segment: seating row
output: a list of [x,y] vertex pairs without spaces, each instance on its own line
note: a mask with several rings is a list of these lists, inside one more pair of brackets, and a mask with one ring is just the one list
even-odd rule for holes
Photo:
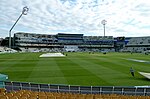
[[7,92],[7,89],[6,91],[3,87],[1,90],[0,88],[0,99],[150,99],[150,96],[139,96],[125,95],[109,94],[87,94],[71,93],[65,93],[49,92],[42,92],[27,90],[23,90],[15,91]]

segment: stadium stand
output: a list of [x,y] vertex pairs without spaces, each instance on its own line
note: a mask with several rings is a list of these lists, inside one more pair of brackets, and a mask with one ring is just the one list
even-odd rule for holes
[[18,52],[16,50],[9,48],[0,46],[0,54],[7,53],[13,53]]
[[130,40],[130,42],[126,45],[150,45],[150,37],[132,37]]
[[150,37],[125,37],[127,38],[123,41],[125,42],[122,42],[122,48],[119,49],[121,53],[122,52],[132,52],[141,53],[145,53],[150,52]]
[[72,93],[68,93],[52,92],[42,92],[27,90],[22,90],[7,92],[8,91],[4,89],[0,89],[0,99],[149,99],[150,97],[150,96],[141,96],[125,95],[109,94],[86,94]]
[[[30,50],[31,48],[34,49],[40,49],[40,52],[50,52],[55,50],[56,52],[65,51],[72,51],[70,52],[79,51],[100,51],[101,48],[108,49],[113,49],[114,45],[113,38],[112,36],[104,36],[106,37],[100,36],[83,36],[83,34],[71,34],[59,33],[56,35],[48,35],[27,33],[23,33],[19,32],[21,33],[15,33],[14,36],[15,46],[20,48],[23,52],[29,52],[33,51],[34,53],[34,50]],[[47,48],[48,48],[48,50],[44,49]]]
[[[65,85],[61,85],[43,84],[30,83],[24,82],[12,82],[6,81],[4,82],[5,84],[3,89],[2,87],[0,91],[1,93],[0,95],[4,97],[4,96],[6,97],[11,94],[15,94],[14,96],[17,94],[16,93],[20,95],[18,97],[26,96],[27,99],[30,99],[32,94],[36,93],[36,97],[41,96],[38,94],[44,94],[43,97],[47,97],[47,98],[44,99],[50,99],[48,97],[47,94],[50,94],[56,97],[57,97],[58,93],[60,97],[62,97],[62,95],[66,95],[64,96],[67,98],[63,98],[62,99],[70,99],[70,97],[75,96],[75,97],[79,96],[80,97],[84,97],[83,99],[99,99],[95,97],[99,97],[106,96],[107,98],[103,98],[106,99],[107,99],[109,97],[111,99],[110,97],[115,96],[115,99],[118,97],[118,99],[121,99],[120,97],[127,97],[122,99],[126,99],[132,96],[133,97],[136,99],[135,97],[143,97],[141,98],[137,98],[140,99],[146,99],[146,97],[149,97],[150,99],[150,87],[148,86],[131,86],[133,87],[127,86],[83,86]],[[90,98],[86,98],[88,96],[92,97]],[[73,98],[76,99],[80,99],[78,98]],[[65,96],[69,96],[69,97],[67,97]],[[55,98],[53,99],[57,99],[57,98]],[[21,99],[23,98],[18,98]],[[61,99],[61,98],[58,98],[59,99]],[[8,97],[7,99],[9,99]],[[39,97],[38,99],[40,99]],[[33,95],[32,96],[33,98]]]
[[[75,47],[79,48],[74,51],[82,52],[89,51],[100,52],[104,50],[106,50],[114,52],[114,51],[119,52],[127,52],[146,53],[150,53],[150,38],[149,36],[145,37],[122,37],[104,36],[85,36],[82,34],[61,33],[59,33],[55,35],[43,34],[29,33],[17,32],[19,33],[15,33],[13,38],[14,44],[13,48],[19,49],[23,52],[55,52],[54,48],[55,50],[56,48],[56,52],[64,52],[69,50],[66,50],[65,46],[77,46]],[[49,49],[44,49],[47,48]]]

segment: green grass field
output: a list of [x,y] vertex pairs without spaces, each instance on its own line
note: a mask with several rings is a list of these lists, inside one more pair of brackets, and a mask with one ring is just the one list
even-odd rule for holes
[[[5,74],[9,76],[9,80],[13,81],[30,82],[40,83],[61,84],[79,85],[98,86],[133,86],[148,85],[150,84],[150,80],[147,79],[139,74],[138,71],[149,72],[150,72],[150,63],[143,63],[132,61],[126,59],[134,59],[150,61],[150,56],[148,55],[139,54],[121,53],[109,53],[105,55],[101,53],[87,54],[89,53],[67,53],[68,55],[67,57],[45,58],[39,58],[39,55],[43,54],[41,53],[16,53],[14,54],[0,54],[0,73]],[[130,67],[133,67],[136,72],[135,73],[135,77],[132,77],[130,73]]]

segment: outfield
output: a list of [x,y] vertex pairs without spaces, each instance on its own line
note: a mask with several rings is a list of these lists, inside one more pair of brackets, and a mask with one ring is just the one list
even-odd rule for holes
[[[13,81],[30,82],[42,83],[59,84],[81,85],[96,86],[134,86],[149,85],[150,81],[139,74],[138,71],[146,72],[150,72],[150,59],[150,55],[139,54],[121,53],[109,53],[105,55],[101,53],[96,53],[92,54],[86,53],[67,53],[68,55],[67,57],[43,58],[39,58],[39,56],[43,53],[17,53],[13,54],[0,54],[0,73],[5,74],[9,76],[9,80]],[[135,75],[135,77],[132,77],[129,70],[131,66],[132,67],[136,70]],[[149,62],[140,62],[129,60],[127,59],[133,59],[149,61]]]

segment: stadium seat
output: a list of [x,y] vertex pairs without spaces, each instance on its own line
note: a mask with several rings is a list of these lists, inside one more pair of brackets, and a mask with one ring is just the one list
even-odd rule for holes
[[[0,99],[150,99],[150,96],[142,96],[136,95],[138,96],[134,95],[127,95],[111,94],[87,94],[71,93],[65,93],[49,92],[41,92],[26,90],[18,90],[20,91],[16,91],[8,92],[10,93],[5,92],[2,94],[0,94]],[[127,89],[126,89],[127,91],[129,90]],[[141,91],[141,90],[142,89],[138,90]]]

